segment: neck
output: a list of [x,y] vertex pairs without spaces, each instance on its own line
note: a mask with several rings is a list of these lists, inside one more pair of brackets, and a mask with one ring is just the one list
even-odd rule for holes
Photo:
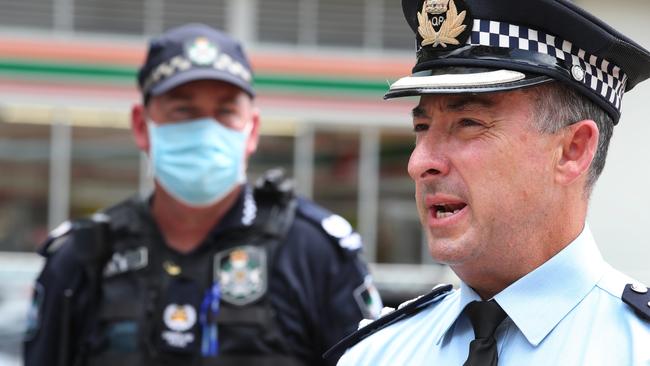
[[242,186],[238,186],[229,193],[220,201],[212,205],[204,207],[192,207],[182,203],[173,198],[156,183],[152,205],[152,214],[168,246],[177,251],[183,253],[191,252],[199,246],[208,234],[220,221],[226,213],[232,208],[240,194]]
[[450,266],[457,276],[476,291],[483,300],[490,299],[521,278],[532,272],[552,258],[576,239],[584,229],[587,209],[587,200],[570,198],[579,196],[574,195],[555,201],[563,203],[539,217],[542,219],[535,223],[530,223],[514,236],[510,236],[510,242],[504,245],[500,245],[501,251],[490,251],[494,255],[483,255],[473,261]]

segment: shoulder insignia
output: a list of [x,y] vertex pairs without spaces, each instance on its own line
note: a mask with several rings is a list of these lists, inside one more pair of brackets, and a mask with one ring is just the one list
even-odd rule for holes
[[627,284],[624,290],[622,297],[623,302],[630,306],[638,316],[647,321],[650,321],[650,290],[646,286],[636,283],[634,284]]
[[344,218],[327,210],[304,198],[299,198],[299,211],[302,216],[317,225],[343,249],[350,252],[356,252],[361,249],[363,245],[360,234],[355,231],[350,223]]
[[362,327],[355,332],[347,336],[323,354],[323,358],[326,359],[351,347],[380,330],[400,321],[416,314],[420,311],[432,304],[438,301],[451,292],[453,285],[441,285],[437,286],[430,292],[415,299],[401,305],[397,310],[389,312],[375,321],[367,325]]
[[379,292],[374,284],[371,275],[366,275],[363,283],[356,288],[353,292],[354,297],[364,318],[373,320],[379,318],[382,314],[382,301]]

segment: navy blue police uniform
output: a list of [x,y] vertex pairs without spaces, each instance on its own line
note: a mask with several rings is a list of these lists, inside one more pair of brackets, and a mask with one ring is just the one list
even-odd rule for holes
[[267,179],[266,186],[243,189],[238,201],[195,251],[185,254],[175,252],[166,245],[150,213],[149,201],[135,198],[122,202],[90,220],[79,220],[54,232],[40,251],[48,260],[37,281],[34,299],[35,310],[25,347],[25,365],[177,365],[326,365],[320,355],[342,337],[354,331],[360,318],[374,316],[381,304],[360,254],[361,238],[344,219],[303,198],[296,198]]

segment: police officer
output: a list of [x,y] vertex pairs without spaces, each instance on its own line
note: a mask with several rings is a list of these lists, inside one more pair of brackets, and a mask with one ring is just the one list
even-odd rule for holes
[[567,0],[402,0],[404,14],[417,39],[417,62],[411,75],[392,84],[386,97],[420,96],[412,116],[416,143],[407,168],[415,183],[417,206],[432,257],[449,265],[462,281],[459,290],[445,285],[366,326],[340,344],[337,349],[353,346],[340,360],[339,365],[641,365],[650,365],[650,296],[647,288],[612,268],[602,259],[586,220],[589,197],[603,166],[614,126],[620,119],[622,94],[650,76],[650,52]]
[[290,183],[277,171],[268,172],[255,186],[246,183],[246,164],[258,143],[259,117],[254,101],[251,67],[239,43],[224,33],[204,25],[192,24],[172,29],[151,41],[146,59],[137,77],[144,103],[132,109],[132,130],[138,147],[149,155],[155,181],[154,193],[146,200],[132,198],[88,219],[67,223],[53,232],[40,252],[48,259],[36,283],[33,308],[25,348],[26,365],[285,365],[325,365],[321,354],[343,336],[354,331],[360,318],[376,316],[382,304],[360,257],[361,239],[348,222],[305,199],[294,197]]

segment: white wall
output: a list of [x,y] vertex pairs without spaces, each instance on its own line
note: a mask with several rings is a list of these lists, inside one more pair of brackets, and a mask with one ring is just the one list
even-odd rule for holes
[[[605,257],[613,266],[646,284],[650,284],[650,116],[650,79],[627,93],[623,101],[623,112],[621,121],[615,129],[605,170],[596,187],[592,200],[589,218],[591,228]],[[575,2],[649,50],[650,48],[650,33],[647,26],[650,22],[650,0],[582,0]]]

